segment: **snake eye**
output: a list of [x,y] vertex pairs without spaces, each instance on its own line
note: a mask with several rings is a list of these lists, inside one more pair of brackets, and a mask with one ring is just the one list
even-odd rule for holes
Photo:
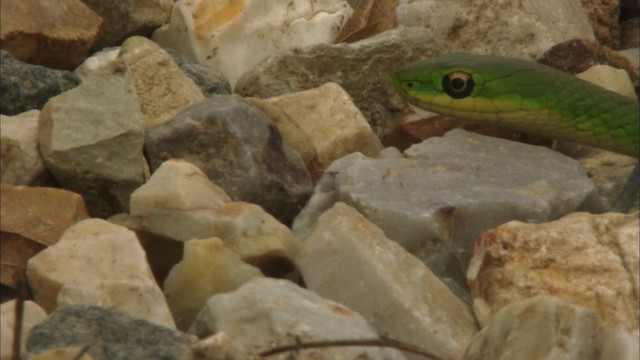
[[469,95],[472,91],[474,87],[474,82],[472,77],[470,74],[463,72],[454,72],[447,75],[443,78],[442,85],[444,90],[447,94],[453,98],[458,99],[463,98]]

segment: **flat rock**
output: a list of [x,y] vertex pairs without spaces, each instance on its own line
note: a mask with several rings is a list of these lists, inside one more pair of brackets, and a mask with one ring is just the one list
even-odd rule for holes
[[[444,359],[460,358],[477,329],[470,307],[457,297],[417,258],[410,254],[395,242],[387,238],[381,229],[370,222],[354,209],[343,203],[337,203],[319,218],[310,237],[306,239],[296,262],[308,288],[324,297],[345,305],[359,313],[380,333],[401,341],[419,346]],[[412,359],[423,358],[407,355]]]
[[118,57],[126,62],[130,69],[135,84],[137,97],[144,120],[145,128],[165,122],[190,105],[197,103],[205,98],[199,88],[176,64],[170,55],[154,42],[144,37],[135,36],[126,40],[121,46]]
[[200,89],[205,96],[208,97],[219,94],[229,94],[232,92],[229,82],[219,70],[211,66],[202,65],[191,60],[184,55],[174,50],[167,48],[163,49],[168,52],[172,57],[174,61],[180,68]]
[[79,0],[66,0],[54,1],[23,0],[21,1],[2,1],[0,9],[3,15],[3,19],[0,29],[0,40],[3,49],[11,53],[15,58],[25,62],[57,69],[72,70],[82,62],[100,33],[102,26],[102,18],[85,5]]
[[437,275],[455,279],[461,286],[466,287],[465,270],[472,253],[474,239],[487,230],[511,220],[530,222],[545,222],[579,209],[588,211],[603,210],[604,205],[594,185],[577,161],[546,148],[533,146],[471,133],[459,129],[451,131],[442,137],[430,138],[406,150],[402,158],[372,159],[356,154],[338,160],[327,170],[317,186],[313,196],[293,224],[293,232],[302,239],[306,238],[319,215],[339,200],[354,207],[370,221],[382,228],[387,236],[424,261]]
[[[378,336],[363,317],[345,306],[332,301],[323,299],[315,293],[300,287],[287,280],[280,280],[268,278],[255,278],[232,293],[214,295],[209,300],[189,332],[201,338],[220,332],[226,333],[236,347],[254,356],[258,353],[278,346],[317,341],[357,339],[372,339]],[[398,352],[370,347],[342,347],[333,349],[329,348],[318,348],[301,351],[296,355],[298,359],[404,359]],[[287,359],[287,352],[274,358]]]
[[639,267],[640,220],[637,213],[630,215],[611,213],[596,215],[584,213],[573,213],[552,222],[541,224],[527,224],[519,222],[510,222],[482,234],[476,242],[476,250],[467,275],[478,317],[481,323],[486,323],[487,317],[513,302],[536,295],[552,295],[575,304],[593,309],[608,325],[623,324],[630,331],[638,332],[639,310],[638,295],[640,287],[638,275]]
[[56,244],[47,248],[28,261],[27,274],[34,299],[40,305],[49,312],[66,305],[87,304],[98,304],[112,308],[134,317],[141,318],[164,326],[175,328],[174,323],[164,297],[151,272],[143,249],[134,233],[124,227],[112,224],[100,219],[88,219],[79,222],[67,230]]
[[288,270],[299,246],[290,230],[258,206],[253,204],[231,201],[228,195],[219,187],[210,181],[204,173],[194,165],[182,160],[169,160],[162,164],[145,185],[136,190],[131,197],[131,217],[128,223],[130,227],[162,235],[175,240],[184,241],[196,238],[220,237],[227,247],[238,254],[245,261],[257,266],[267,274]]
[[483,359],[503,360],[520,359],[526,360],[543,359],[598,360],[607,334],[606,328],[596,313],[590,309],[572,304],[550,296],[537,296],[532,298],[515,302],[499,311],[489,325],[475,335],[462,360]]
[[4,50],[0,50],[0,91],[2,95],[0,98],[0,113],[8,115],[16,115],[34,109],[41,109],[50,98],[77,86],[81,80],[75,74],[68,71],[50,69],[43,66],[31,65],[15,59],[10,53]]
[[[2,304],[0,308],[0,359],[5,360],[11,359],[15,325],[15,313],[16,299]],[[34,326],[46,319],[47,315],[43,309],[39,305],[32,301],[25,301],[24,304],[20,341],[21,345],[20,347],[21,359],[26,353],[26,346],[29,333]]]
[[175,49],[201,64],[210,65],[221,70],[228,78],[232,86],[239,76],[266,57],[280,50],[320,43],[332,43],[341,25],[354,10],[343,0],[309,0],[290,3],[274,0],[218,1],[186,1],[180,0],[175,3],[170,22],[153,33],[153,40],[166,47]]
[[33,328],[28,340],[28,356],[30,357],[50,349],[71,346],[83,347],[89,343],[90,347],[88,353],[96,360],[127,359],[151,359],[184,360],[192,359],[192,354],[190,348],[191,341],[189,337],[181,332],[128,316],[114,310],[95,305],[70,305],[55,311],[44,321]]
[[136,97],[134,83],[127,66],[123,61],[113,63],[100,74],[96,74],[76,88],[55,97],[49,101],[40,114],[39,131],[40,149],[45,162],[62,187],[75,191],[83,195],[92,216],[105,217],[120,212],[128,206],[130,193],[144,182],[144,158],[142,150],[144,140],[143,127],[143,119]]
[[184,255],[182,261],[173,267],[164,283],[164,293],[176,323],[178,329],[185,331],[189,329],[198,314],[205,306],[207,300],[215,294],[233,291],[252,278],[263,276],[259,269],[243,262],[237,254],[226,248],[223,241],[218,238],[192,239],[184,243]]
[[298,154],[283,143],[282,138],[277,129],[266,115],[237,95],[216,95],[186,109],[169,121],[149,128],[145,133],[145,150],[152,170],[157,169],[161,163],[172,158],[183,159],[195,165],[207,174],[210,179],[225,190],[235,200],[241,200],[259,205],[280,220],[287,223],[298,213],[312,191],[312,181],[303,161]]
[[0,115],[0,140],[1,146],[0,157],[1,163],[0,172],[0,176],[2,183],[17,185],[41,185],[49,183],[53,180],[43,161],[38,148],[38,124],[40,111],[36,110],[32,110],[15,116],[10,116]]

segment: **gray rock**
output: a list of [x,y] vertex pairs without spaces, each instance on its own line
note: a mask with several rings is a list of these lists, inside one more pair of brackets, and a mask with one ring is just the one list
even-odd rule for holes
[[95,360],[129,359],[133,360],[146,359],[186,360],[192,358],[190,347],[191,341],[188,336],[180,332],[142,320],[132,318],[113,310],[95,305],[72,305],[57,310],[51,313],[47,319],[34,327],[30,334],[27,344],[28,352],[26,356],[30,357],[48,349],[69,346],[90,346],[89,353]]
[[283,144],[282,138],[274,125],[266,115],[237,95],[216,95],[188,108],[169,121],[147,129],[145,136],[145,150],[153,172],[166,160],[175,158],[187,161],[197,166],[214,182],[226,191],[233,200],[241,200],[257,204],[286,224],[298,213],[311,193],[313,185],[309,174],[300,155]]
[[42,66],[32,65],[17,60],[8,52],[1,49],[0,68],[0,109],[0,113],[8,115],[15,115],[33,109],[41,109],[50,98],[76,86],[80,83],[80,79],[74,73],[67,71],[50,69]]
[[202,65],[192,61],[180,53],[172,49],[164,48],[173,58],[174,62],[178,65],[195,84],[199,86],[203,94],[207,97],[218,94],[231,94],[231,88],[229,82],[220,71],[210,66]]
[[592,211],[603,210],[604,205],[594,185],[577,161],[549,149],[471,133],[461,130],[453,130],[441,137],[431,138],[405,151],[405,159],[372,159],[359,155],[348,156],[335,162],[325,173],[307,206],[296,219],[293,226],[294,234],[304,240],[318,216],[337,201],[342,201],[358,209],[367,219],[383,229],[388,238],[396,241],[425,262],[437,275],[454,278],[465,288],[464,272],[473,249],[474,239],[483,232],[508,221],[541,222],[549,221],[576,210]]

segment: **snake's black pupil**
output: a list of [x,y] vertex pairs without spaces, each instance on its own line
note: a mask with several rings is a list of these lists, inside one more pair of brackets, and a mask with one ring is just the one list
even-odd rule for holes
[[454,78],[453,80],[452,78],[451,85],[452,89],[459,91],[463,89],[465,85],[465,80],[461,78]]
[[443,78],[442,83],[442,87],[446,94],[455,99],[460,99],[468,96],[472,93],[474,86],[474,82],[472,77],[469,73],[463,72],[455,72],[449,74]]

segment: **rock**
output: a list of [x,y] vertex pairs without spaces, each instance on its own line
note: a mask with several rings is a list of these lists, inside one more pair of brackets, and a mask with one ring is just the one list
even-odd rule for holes
[[[366,339],[378,338],[376,332],[369,326],[364,318],[343,305],[327,300],[308,290],[301,288],[289,281],[266,278],[255,278],[232,293],[215,295],[208,300],[206,305],[189,332],[201,338],[220,332],[227,333],[236,348],[243,349],[254,356],[258,353],[278,346],[316,341]],[[382,350],[372,347],[338,347],[334,348],[318,348],[305,350],[296,355],[298,359],[404,359],[397,351]],[[286,355],[277,358],[284,359]]]
[[[639,306],[637,295],[640,287],[638,276],[639,228],[640,224],[637,213],[633,215],[614,213],[595,215],[584,213],[572,213],[556,221],[543,224],[527,224],[519,222],[510,222],[485,233],[476,241],[476,250],[467,275],[475,306],[483,310],[487,308],[493,313],[518,300],[537,295],[552,295],[574,304],[592,308],[609,326],[621,322],[631,331],[638,332]],[[481,323],[486,323],[485,316],[477,316]]]
[[45,162],[62,187],[78,192],[83,195],[92,216],[105,217],[122,211],[128,207],[130,193],[144,182],[144,160],[142,149],[144,140],[143,127],[143,118],[136,99],[134,83],[126,64],[120,61],[113,63],[99,75],[95,75],[74,89],[52,98],[43,109],[40,116],[39,131],[40,148]]
[[221,331],[216,334],[208,337],[194,344],[192,348],[196,354],[205,358],[206,359],[214,359],[237,360],[249,358],[249,355],[235,348],[229,336]]
[[145,254],[134,233],[123,227],[98,219],[86,219],[69,228],[55,245],[48,247],[30,260],[27,269],[27,275],[34,299],[40,305],[49,312],[66,305],[87,304],[97,304],[113,308],[131,316],[173,328],[174,324],[169,309],[160,289],[154,280],[146,260]]
[[95,360],[91,355],[87,353],[83,353],[81,357],[78,359],[79,354],[85,351],[85,347],[88,349],[89,345],[84,347],[76,346],[65,347],[46,350],[32,357],[31,356],[31,360]]
[[[264,100],[265,103],[274,105],[286,113],[289,117],[310,140],[316,156],[308,165],[312,173],[320,173],[335,160],[353,152],[360,152],[369,156],[374,156],[378,154],[382,147],[379,140],[372,131],[367,121],[354,104],[348,94],[338,85],[334,83],[327,83],[317,88],[295,93],[287,94]],[[298,147],[292,146],[296,151]]]
[[462,360],[481,359],[505,360],[518,359],[554,359],[597,360],[602,349],[602,345],[607,333],[606,329],[596,314],[590,309],[574,305],[550,296],[539,296],[513,303],[499,311],[489,325],[475,335]]
[[623,360],[634,360],[640,357],[640,348],[638,335],[633,335],[628,332],[622,326],[618,326],[612,329],[609,329],[608,335],[603,345],[602,352],[598,360],[618,359]]
[[288,3],[277,0],[249,0],[240,2],[226,1],[186,1],[180,0],[175,3],[169,24],[157,30],[153,35],[153,40],[165,47],[172,48],[203,65],[209,65],[221,70],[227,77],[232,86],[240,75],[267,56],[284,49],[307,46],[320,43],[332,43],[341,25],[353,11],[344,0],[311,0],[294,3]]
[[627,49],[637,49],[640,45],[640,30],[638,30],[640,27],[640,18],[636,16],[635,18],[629,19],[621,23],[621,32],[620,49],[624,50]]
[[620,0],[602,0],[598,1],[584,0],[580,0],[587,14],[595,36],[599,43],[610,48],[618,49],[620,44],[620,23],[619,25]]
[[0,175],[2,183],[14,185],[44,185],[52,182],[53,178],[46,168],[39,151],[38,146],[38,122],[40,111],[36,110],[32,110],[15,116],[10,116],[0,115],[0,126],[1,146],[0,157],[2,166],[0,168]]
[[470,307],[459,299],[418,259],[408,253],[399,245],[386,237],[381,229],[371,223],[351,207],[342,203],[337,203],[319,218],[310,237],[306,239],[296,262],[308,288],[324,297],[345,305],[359,313],[380,333],[404,342],[417,345],[442,358],[460,358],[477,329]]
[[181,241],[185,241],[196,238],[220,237],[227,247],[237,253],[242,259],[258,267],[267,274],[271,274],[288,271],[298,246],[289,229],[256,205],[242,202],[232,202],[223,190],[211,182],[203,172],[195,166],[183,160],[169,160],[160,166],[145,185],[136,190],[131,198],[131,218],[127,226],[148,231]]
[[0,28],[0,40],[3,49],[9,52],[17,59],[31,64],[40,65],[56,69],[71,70],[81,63],[99,35],[102,28],[102,18],[78,0],[61,0],[56,2],[31,0],[21,1],[2,1],[0,8],[4,19]]
[[605,207],[593,184],[576,161],[549,149],[474,134],[458,129],[449,132],[442,137],[428,139],[406,151],[403,158],[372,159],[359,155],[351,155],[334,162],[317,185],[313,195],[305,208],[295,220],[292,229],[298,238],[307,238],[319,215],[339,200],[354,207],[370,221],[383,229],[386,235],[425,262],[437,276],[455,279],[461,286],[466,287],[465,269],[472,252],[474,239],[487,230],[511,220],[530,222],[546,222],[578,209],[589,211],[601,211]]
[[80,346],[91,345],[88,352],[95,360],[124,359],[152,359],[183,360],[192,359],[192,353],[190,349],[191,341],[189,337],[180,332],[142,320],[132,318],[114,310],[95,305],[70,305],[55,311],[44,321],[34,327],[28,341],[28,356],[32,356],[48,349],[70,346]]
[[300,156],[283,143],[282,138],[268,117],[237,95],[216,95],[188,108],[169,121],[145,130],[145,150],[152,169],[157,169],[163,161],[174,158],[186,160],[204,171],[211,180],[221,187],[235,200],[241,200],[257,204],[286,224],[297,214],[312,190],[311,178]]
[[128,2],[124,2],[115,0],[81,0],[85,5],[93,10],[104,20],[102,32],[92,49],[97,50],[106,47],[119,45],[127,38],[135,35],[150,36],[153,31],[169,21],[171,10],[174,4],[172,0],[142,0]]
[[[0,359],[5,360],[11,359],[15,325],[15,312],[16,300],[14,300],[3,303],[0,309],[0,324],[1,329],[0,333],[1,337],[0,344]],[[26,344],[29,333],[34,326],[46,319],[47,315],[42,308],[32,301],[25,301],[24,304],[20,341],[21,345],[20,349],[21,359],[26,353]]]
[[226,248],[223,241],[216,237],[204,239],[193,239],[184,243],[184,258],[172,269],[164,283],[164,293],[176,323],[178,329],[185,331],[189,329],[198,314],[205,306],[207,300],[213,295],[235,290],[252,278],[262,276],[260,270],[243,262],[236,253]]
[[585,71],[576,75],[577,77],[595,84],[613,92],[635,99],[636,95],[634,87],[629,75],[625,70],[616,68],[606,65],[594,65]]
[[199,88],[206,97],[210,97],[219,94],[231,94],[231,88],[229,82],[219,70],[210,66],[202,65],[192,61],[185,56],[174,50],[167,48],[163,49],[168,52],[172,57],[174,61]]
[[45,67],[27,64],[17,60],[7,51],[1,49],[0,66],[0,92],[2,95],[0,98],[0,113],[10,115],[16,115],[34,109],[41,109],[50,98],[77,86],[80,81],[76,75],[67,71],[49,69]]
[[145,128],[165,122],[187,107],[203,100],[204,96],[200,90],[179,68],[173,61],[171,56],[151,40],[136,35],[124,42],[120,50],[118,57],[126,62],[130,69],[134,82],[139,105],[144,117],[144,124]]
[[117,58],[120,51],[120,46],[116,47],[106,48],[100,51],[95,52],[90,56],[72,72],[84,81],[90,77],[93,74],[108,66]]
[[65,230],[77,222],[88,217],[82,197],[75,193],[61,189],[40,187],[18,187],[7,184],[0,184],[0,225],[2,244],[2,249],[0,257],[0,279],[2,283],[13,288],[18,286],[14,277],[14,273],[25,269],[30,258],[48,246],[55,244]]
[[[605,199],[606,203],[612,205],[620,194],[622,189],[638,161],[638,159],[624,155],[604,150],[594,149],[594,151],[590,152],[579,159],[581,164],[597,187],[600,195]],[[636,199],[635,206],[632,206],[628,212],[638,211],[638,200]]]

